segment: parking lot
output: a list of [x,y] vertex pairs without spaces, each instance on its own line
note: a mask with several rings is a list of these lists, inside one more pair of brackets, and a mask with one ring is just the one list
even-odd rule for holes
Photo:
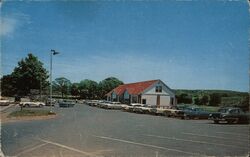
[[56,156],[79,157],[87,156],[110,157],[128,157],[150,157],[154,156],[158,157],[169,156],[246,156],[249,151],[249,125],[243,124],[232,125],[224,124],[214,124],[208,120],[184,120],[159,116],[129,113],[117,110],[106,110],[89,106],[82,104],[78,104],[71,108],[64,108],[54,107],[54,111],[58,114],[57,118],[46,120],[27,121],[6,123],[2,123],[2,148],[5,155],[10,156],[30,157],[41,156]]

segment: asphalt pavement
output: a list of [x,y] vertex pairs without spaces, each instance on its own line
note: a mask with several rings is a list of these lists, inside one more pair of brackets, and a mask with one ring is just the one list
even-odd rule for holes
[[82,104],[78,104],[71,108],[60,108],[56,106],[52,109],[59,115],[55,119],[2,123],[2,151],[7,156],[30,157],[64,157],[82,157],[86,156],[107,157],[154,157],[177,156],[247,156],[249,152],[249,125],[243,124],[235,124],[231,125],[225,124],[214,124],[208,120],[183,120],[179,119],[148,115],[131,113],[121,111],[107,110],[89,106]]

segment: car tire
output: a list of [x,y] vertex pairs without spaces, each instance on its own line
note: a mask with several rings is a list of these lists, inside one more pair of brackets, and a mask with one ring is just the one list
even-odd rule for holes
[[29,104],[25,104],[24,107],[29,107],[30,105]]
[[219,120],[214,120],[214,123],[217,124],[219,123]]
[[191,118],[187,115],[185,114],[184,114],[184,119],[186,120]]
[[233,120],[229,119],[231,120],[227,120],[228,125],[229,124],[231,124],[235,121]]
[[238,119],[237,117],[234,121],[234,123],[238,124],[239,123],[240,123],[239,117]]
[[41,104],[39,104],[39,107],[43,107],[43,105]]

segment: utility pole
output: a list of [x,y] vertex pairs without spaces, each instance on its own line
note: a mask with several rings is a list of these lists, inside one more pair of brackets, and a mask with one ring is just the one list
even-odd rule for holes
[[56,55],[60,53],[55,51],[56,50],[51,50],[50,57],[50,111],[52,114],[52,59],[53,55]]

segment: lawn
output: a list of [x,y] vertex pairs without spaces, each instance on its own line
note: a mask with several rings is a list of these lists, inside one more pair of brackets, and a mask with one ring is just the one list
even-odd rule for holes
[[16,111],[15,111],[9,114],[8,117],[17,117],[32,116],[42,116],[55,115],[55,113],[52,113],[48,110],[30,110],[22,109],[24,110]]
[[200,107],[209,112],[217,112],[220,107],[214,106],[197,106]]

